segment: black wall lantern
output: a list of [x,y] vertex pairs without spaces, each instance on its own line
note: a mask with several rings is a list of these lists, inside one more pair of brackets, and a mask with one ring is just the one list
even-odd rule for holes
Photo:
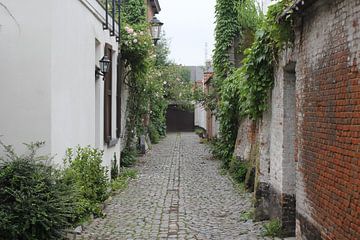
[[100,68],[96,66],[95,73],[96,77],[101,76],[105,76],[108,72],[110,67],[111,61],[106,55],[99,61],[100,67]]
[[163,23],[154,16],[150,22],[151,26],[151,35],[155,45],[156,45],[158,40],[160,39],[161,29],[163,25]]

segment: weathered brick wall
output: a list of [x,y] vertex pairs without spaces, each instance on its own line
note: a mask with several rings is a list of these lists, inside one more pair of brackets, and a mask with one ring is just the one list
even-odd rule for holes
[[319,0],[306,10],[299,22],[296,44],[299,53],[296,70],[297,76],[298,134],[297,156],[298,160],[297,183],[297,239],[350,239],[360,239],[360,76],[359,72],[360,28],[360,0]]
[[295,233],[295,182],[296,178],[295,157],[296,116],[296,110],[295,73],[294,52],[290,49],[282,53],[275,75],[275,83],[271,93],[271,97],[269,101],[269,109],[264,113],[260,123],[259,133],[260,147],[259,182],[257,186],[255,196],[257,200],[255,206],[256,210],[255,214],[258,221],[268,218],[281,220],[283,229],[284,236],[293,236]]
[[249,160],[252,146],[253,145],[256,138],[256,122],[253,121],[248,118],[245,118],[240,122],[235,147],[234,156],[242,160],[243,161],[247,161]]

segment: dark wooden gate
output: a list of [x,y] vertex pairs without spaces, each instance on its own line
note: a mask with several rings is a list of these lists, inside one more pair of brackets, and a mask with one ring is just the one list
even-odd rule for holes
[[193,131],[194,129],[194,112],[190,111],[187,111],[180,108],[176,105],[169,105],[167,110],[167,114],[166,118],[167,122],[167,131],[170,132],[186,132]]

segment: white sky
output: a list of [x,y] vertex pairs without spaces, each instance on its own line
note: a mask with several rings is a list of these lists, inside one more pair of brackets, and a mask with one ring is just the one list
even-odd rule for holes
[[204,65],[205,61],[205,43],[208,43],[208,58],[212,57],[212,52],[214,44],[214,40],[215,4],[216,0],[159,0],[162,11],[157,15],[158,19],[164,23],[163,29],[165,32],[166,36],[170,41],[170,47],[171,51],[170,58],[179,64],[186,65]]

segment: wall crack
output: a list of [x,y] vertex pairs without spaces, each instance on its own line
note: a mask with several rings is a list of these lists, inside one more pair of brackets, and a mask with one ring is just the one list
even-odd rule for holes
[[1,7],[5,10],[15,23],[18,29],[19,33],[21,33],[21,30],[20,25],[16,18],[15,17],[11,12],[6,5],[1,2],[0,3],[0,7]]

